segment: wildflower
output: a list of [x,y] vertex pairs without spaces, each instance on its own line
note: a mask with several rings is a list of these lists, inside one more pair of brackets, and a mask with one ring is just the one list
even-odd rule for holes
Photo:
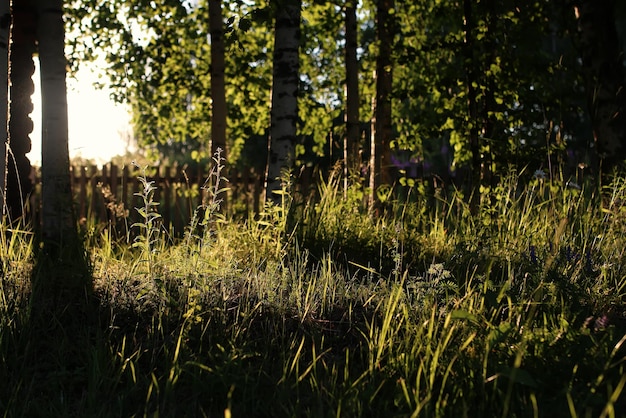
[[543,170],[539,169],[535,171],[533,175],[535,177],[533,178],[539,179],[541,180],[546,178],[546,174]]
[[590,316],[586,318],[583,324],[583,329],[590,329],[596,332],[603,330],[607,328],[610,322],[609,318],[607,314],[602,315],[597,317],[593,316]]
[[537,259],[536,251],[535,246],[531,245],[529,248],[529,253],[531,261],[534,264],[536,264],[538,260]]
[[593,326],[595,331],[602,330],[606,328],[609,324],[609,317],[605,314],[603,314],[603,315],[596,318]]

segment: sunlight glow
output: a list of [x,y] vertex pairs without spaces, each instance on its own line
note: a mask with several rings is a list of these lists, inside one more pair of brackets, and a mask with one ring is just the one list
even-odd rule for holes
[[[97,89],[92,85],[97,79],[96,75],[87,68],[81,68],[78,72],[76,79],[67,78],[68,92],[69,150],[71,158],[80,157],[93,160],[100,165],[110,161],[113,156],[126,154],[127,149],[133,149],[129,110],[126,106],[114,103],[109,97],[110,91]],[[32,149],[28,156],[32,164],[39,166],[41,162],[41,107],[39,65],[38,61],[35,57],[36,70],[33,78],[35,86],[35,92],[33,96],[34,111],[31,115],[35,127],[31,133]]]

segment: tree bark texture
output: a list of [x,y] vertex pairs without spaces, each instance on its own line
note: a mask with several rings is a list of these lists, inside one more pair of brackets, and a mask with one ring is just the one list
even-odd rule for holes
[[280,204],[281,196],[274,193],[281,190],[281,177],[284,171],[291,171],[294,161],[294,150],[296,141],[298,112],[299,57],[301,6],[301,0],[286,0],[278,4],[276,9],[275,36],[273,59],[273,77],[271,103],[271,120],[266,181],[266,199]]
[[1,200],[0,215],[3,219],[6,212],[6,186],[7,170],[8,130],[8,116],[9,94],[9,59],[10,37],[11,14],[10,7],[10,0],[0,0],[0,85],[2,89],[2,95],[0,98],[0,126],[3,126],[0,132],[0,196]]
[[471,192],[470,207],[475,214],[478,209],[480,198],[480,186],[482,166],[481,143],[479,134],[478,121],[477,77],[475,53],[474,51],[475,45],[475,25],[473,13],[473,5],[471,0],[464,0],[464,38],[466,77],[468,97],[467,99],[469,131],[469,145],[471,156]]
[[358,153],[360,138],[360,116],[359,112],[360,102],[358,76],[359,78],[359,65],[357,55],[358,40],[357,29],[356,0],[347,0],[345,7],[345,55],[346,83],[345,87],[346,95],[346,109],[345,114],[346,134],[344,138],[344,191],[347,191],[349,175],[359,168],[359,162]]
[[375,156],[369,160],[374,163],[370,165],[371,202],[375,200],[376,192],[380,185],[391,184],[391,157],[390,146],[393,135],[393,130],[391,108],[392,80],[392,71],[393,67],[392,54],[394,35],[394,20],[390,12],[394,7],[394,0],[380,0],[377,4],[376,28],[377,32],[378,54],[376,61],[375,83],[376,85],[375,100],[373,104],[374,118],[372,124],[373,129],[371,153]]
[[485,0],[486,16],[486,31],[484,40],[487,60],[482,66],[482,71],[486,78],[485,82],[486,88],[484,92],[484,101],[481,118],[482,130],[481,169],[481,183],[486,185],[491,188],[495,187],[496,179],[492,169],[495,144],[495,123],[494,116],[496,109],[495,93],[497,88],[494,74],[489,68],[497,63],[496,57],[497,39],[495,27],[498,19],[495,0]]
[[211,131],[211,149],[212,155],[216,154],[218,148],[222,150],[221,156],[227,159],[226,150],[226,124],[227,114],[225,92],[225,59],[224,30],[221,0],[209,0],[209,19],[211,43],[211,92],[212,108]]
[[11,33],[11,47],[9,59],[11,69],[10,76],[9,154],[7,161],[7,185],[6,195],[10,218],[14,220],[23,215],[23,205],[34,187],[30,178],[31,164],[26,154],[31,151],[31,142],[30,135],[33,129],[33,123],[29,115],[33,110],[32,96],[34,92],[34,84],[32,79],[35,69],[33,57],[36,51],[36,11],[33,3],[29,0],[13,0],[12,10],[13,18]]
[[[228,156],[227,149],[226,129],[227,125],[227,111],[225,87],[225,57],[224,28],[222,12],[222,0],[209,0],[209,20],[211,43],[211,108],[212,112],[211,125],[211,153],[214,158],[218,156],[227,160]],[[227,206],[226,196],[224,195],[219,209],[224,210]],[[216,186],[218,190],[222,189],[224,185],[218,184]],[[219,177],[221,183],[225,181]]]
[[38,25],[39,53],[41,73],[42,105],[42,223],[44,240],[49,243],[61,246],[76,240],[76,229],[72,201],[69,165],[67,101],[66,88],[66,60],[64,52],[64,30],[62,0],[38,0]]

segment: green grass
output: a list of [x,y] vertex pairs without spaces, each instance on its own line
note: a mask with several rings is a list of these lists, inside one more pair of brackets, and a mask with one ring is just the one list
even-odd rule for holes
[[209,198],[179,242],[159,228],[158,207],[151,204],[152,189],[148,183],[142,192],[144,224],[135,225],[125,239],[107,226],[87,222],[82,226],[94,276],[93,313],[70,322],[52,317],[46,327],[29,322],[29,284],[34,262],[32,234],[25,229],[3,229],[0,245],[3,273],[0,297],[0,409],[7,416],[66,416],[89,417],[128,416],[279,416],[568,417],[624,416],[626,351],[625,197],[626,183],[618,181],[601,196],[560,183],[512,175],[493,190],[474,216],[458,191],[411,192],[411,203],[388,201],[376,217],[361,206],[363,191],[355,185],[344,195],[336,178],[320,186],[320,198],[306,201],[284,194],[283,205],[269,209],[258,219],[235,220],[219,215],[219,188],[209,185]]

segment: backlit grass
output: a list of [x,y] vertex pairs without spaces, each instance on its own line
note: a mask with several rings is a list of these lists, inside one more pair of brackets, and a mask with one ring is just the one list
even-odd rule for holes
[[0,408],[9,416],[422,416],[426,417],[527,416],[621,416],[626,408],[624,393],[626,348],[624,256],[626,225],[623,206],[624,182],[619,180],[601,197],[538,177],[525,182],[513,174],[494,189],[474,216],[456,191],[411,192],[413,204],[389,201],[377,217],[361,206],[362,192],[355,186],[344,195],[339,182],[333,179],[321,186],[319,198],[305,202],[285,194],[281,207],[269,208],[259,219],[233,220],[219,215],[219,188],[209,189],[209,199],[180,241],[159,229],[157,206],[150,204],[152,189],[146,186],[142,193],[144,222],[131,228],[130,234],[116,233],[105,225],[82,225],[93,268],[95,313],[71,326],[58,322],[53,333],[29,324],[28,304],[33,244],[28,230],[4,228],[1,251],[3,271],[0,308]]

